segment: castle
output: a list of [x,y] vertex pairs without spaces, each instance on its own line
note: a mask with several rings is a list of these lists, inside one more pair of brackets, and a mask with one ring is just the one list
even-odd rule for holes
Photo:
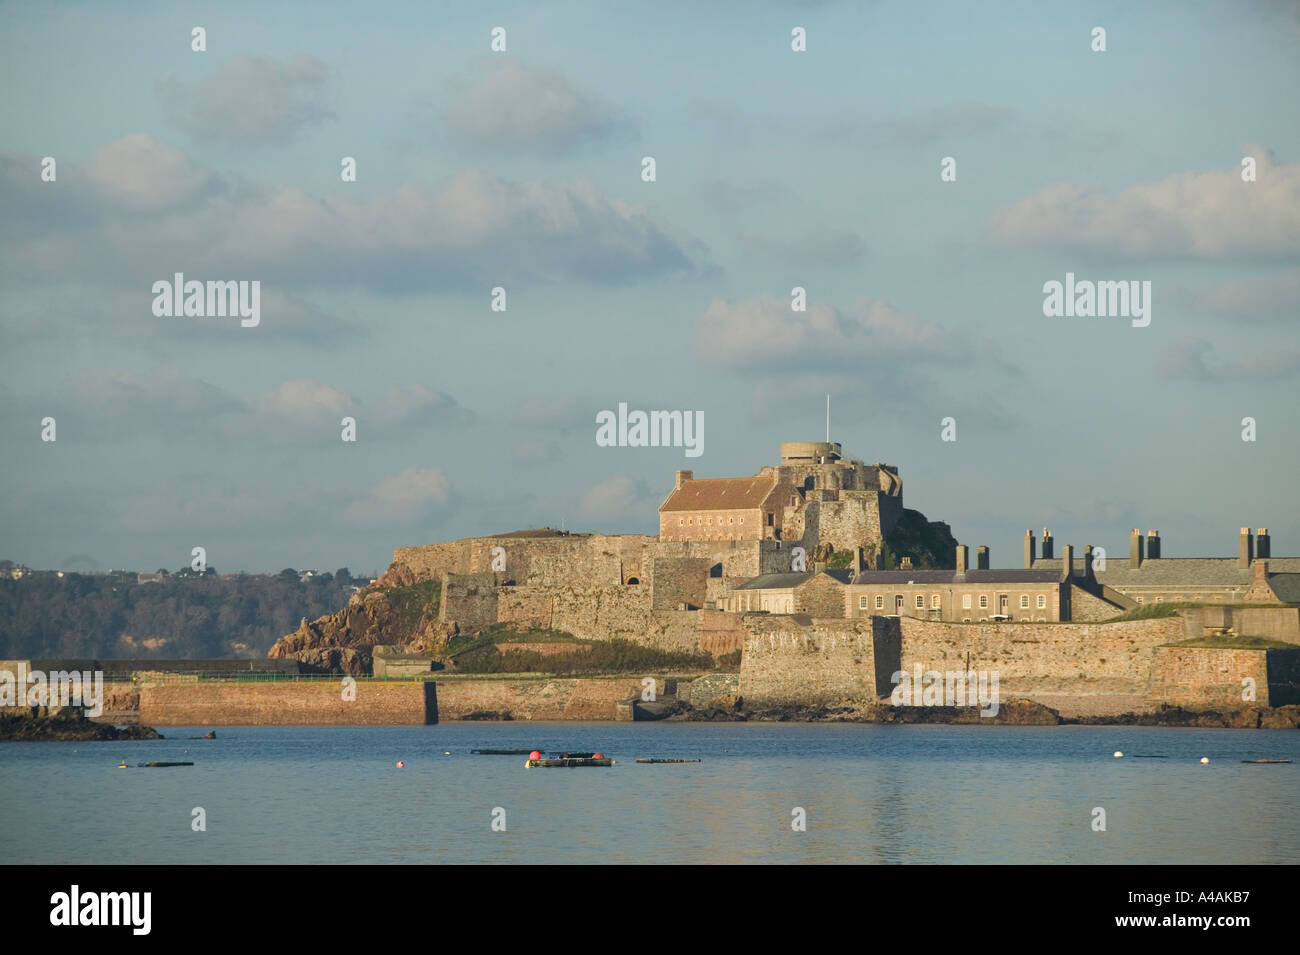
[[[579,534],[543,529],[397,549],[379,588],[440,580],[439,616],[414,641],[429,650],[454,633],[479,633],[499,624],[517,630],[552,629],[590,640],[624,639],[664,649],[730,653],[743,649],[739,691],[753,699],[822,700],[851,692],[873,695],[887,683],[889,667],[981,665],[1011,673],[1006,690],[1058,703],[1105,697],[1132,708],[1160,701],[1229,699],[1240,692],[1242,667],[1265,687],[1260,700],[1300,698],[1300,645],[1300,559],[1273,559],[1268,531],[1243,528],[1236,559],[1163,557],[1158,532],[1133,532],[1127,559],[1063,545],[1058,559],[1050,531],[1044,531],[1041,554],[1032,531],[1026,534],[1023,568],[993,569],[988,547],[977,548],[974,561],[943,524],[904,509],[898,468],[843,458],[841,445],[827,441],[782,443],[780,463],[750,477],[699,479],[681,470],[659,509],[659,536]],[[1180,638],[1263,637],[1271,648],[1232,650],[1182,646]],[[1148,603],[1191,602],[1203,608],[1149,619],[1114,620]],[[912,532],[896,549],[887,543],[900,527]],[[929,551],[921,553],[916,529],[931,531]],[[1231,653],[1256,654],[1244,663],[1222,664]]]

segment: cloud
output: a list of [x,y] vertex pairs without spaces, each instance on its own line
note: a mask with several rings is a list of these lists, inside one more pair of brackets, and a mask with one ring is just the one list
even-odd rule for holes
[[1121,256],[1144,259],[1177,258],[1207,259],[1294,258],[1300,254],[1300,164],[1281,165],[1265,146],[1246,146],[1242,153],[1257,159],[1257,182],[1242,182],[1240,165],[1227,170],[1180,173],[1153,184],[1134,186],[1111,198],[1099,186],[1062,183],[1045,188],[994,214],[993,235],[1003,243],[1037,245],[1100,256]]
[[[298,282],[326,286],[361,286],[389,292],[482,288],[519,282],[584,281],[619,284],[660,273],[700,273],[702,250],[693,242],[681,242],[650,218],[645,209],[606,195],[591,182],[507,181],[478,170],[464,171],[433,190],[408,186],[362,198],[316,199],[295,186],[260,190],[246,187],[231,195],[210,193],[193,203],[191,187],[182,206],[153,206],[125,216],[97,193],[80,193],[63,216],[43,216],[41,202],[59,194],[18,161],[0,164],[4,181],[27,176],[20,200],[0,199],[0,213],[10,204],[25,212],[23,226],[0,234],[0,272],[17,280],[64,279],[71,269],[84,279],[145,287],[178,271],[199,279],[258,279],[266,293]],[[183,184],[194,177],[172,175]]]
[[454,136],[476,147],[494,150],[513,150],[555,154],[565,153],[584,145],[609,139],[631,130],[631,122],[597,93],[576,88],[562,72],[527,65],[514,58],[486,57],[479,61],[477,72],[456,103],[442,118]]
[[188,431],[195,422],[242,410],[243,405],[237,398],[220,388],[186,374],[174,366],[163,365],[140,374],[110,369],[87,369],[74,378],[70,391],[72,413],[104,425],[115,425],[128,430],[154,429]]
[[625,475],[612,477],[593,486],[584,493],[579,503],[579,515],[584,519],[594,521],[609,521],[628,526],[643,524],[657,509],[662,500],[662,494],[657,495],[649,493],[642,482]]
[[845,266],[855,264],[861,260],[865,247],[862,237],[855,232],[846,230],[812,230],[800,236],[785,238],[773,238],[754,235],[740,235],[738,240],[747,255],[766,258],[793,266]]
[[30,240],[34,229],[50,234],[62,228],[77,227],[124,215],[146,215],[192,207],[201,201],[225,194],[230,188],[221,176],[191,160],[187,154],[144,133],[134,133],[98,147],[93,156],[81,163],[55,156],[54,182],[42,181],[42,159],[30,156],[0,155],[0,216],[8,223],[26,223],[24,230]]
[[794,312],[788,303],[766,294],[738,302],[714,299],[697,322],[695,336],[697,355],[707,364],[730,369],[785,370],[811,368],[821,371],[840,369],[857,373],[865,366],[889,367],[905,356],[927,361],[952,362],[961,356],[953,336],[936,323],[925,321],[900,311],[887,303],[861,299],[847,313],[822,303],[810,303],[805,312]]
[[[964,372],[1001,380],[1023,378],[1020,368],[1002,358],[993,342],[980,342],[904,312],[887,303],[863,298],[846,311],[822,303],[810,303],[806,312],[793,312],[789,303],[765,294],[741,301],[713,300],[695,324],[695,348],[702,363],[744,375],[754,381],[751,412],[757,421],[792,408],[811,408],[829,393],[842,404],[847,401],[861,413],[935,417],[940,414],[962,415],[986,429],[1008,429],[1019,418],[993,395],[954,385]],[[926,375],[927,366],[943,370],[941,374]]]
[[1300,352],[1292,350],[1273,350],[1239,359],[1223,359],[1209,342],[1192,335],[1183,335],[1170,341],[1158,361],[1158,371],[1166,378],[1212,382],[1232,380],[1265,380],[1286,378],[1300,373]]
[[1267,320],[1300,317],[1300,268],[1280,273],[1234,280],[1200,291],[1179,291],[1180,300],[1207,313],[1234,319]]
[[451,489],[450,481],[440,468],[413,468],[378,482],[366,496],[349,504],[343,515],[344,523],[357,527],[388,526],[411,523],[425,518],[448,502]]
[[245,55],[230,61],[192,87],[173,76],[155,83],[155,89],[167,119],[199,140],[222,140],[243,146],[288,143],[304,128],[319,125],[333,116],[326,101],[330,69],[322,60],[303,54],[286,64],[271,58]]
[[249,413],[229,421],[228,429],[231,434],[259,433],[277,443],[300,441],[311,443],[325,439],[340,440],[342,417],[348,416],[356,419],[358,439],[377,437],[399,437],[423,428],[439,425],[459,426],[473,420],[473,414],[460,406],[452,396],[420,384],[394,386],[374,401],[362,401],[346,391],[323,382],[307,379],[287,380],[257,397],[250,403]]

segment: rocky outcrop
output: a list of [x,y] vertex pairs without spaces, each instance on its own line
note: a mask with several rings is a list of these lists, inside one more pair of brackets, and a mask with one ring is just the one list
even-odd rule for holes
[[272,659],[297,659],[322,672],[358,675],[370,672],[372,665],[372,649],[376,644],[408,647],[413,651],[442,652],[454,630],[438,620],[439,586],[427,581],[415,585],[384,589],[373,588],[355,593],[343,611],[309,622],[304,618],[296,631],[281,638],[267,654]]
[[120,728],[90,720],[79,707],[65,707],[51,715],[33,716],[29,714],[15,715],[0,715],[0,741],[109,741],[163,738],[153,728],[137,725]]

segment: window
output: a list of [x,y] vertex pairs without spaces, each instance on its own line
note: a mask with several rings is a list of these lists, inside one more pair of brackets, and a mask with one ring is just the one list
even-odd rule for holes
[[1037,597],[1037,608],[1042,609],[1046,607],[1046,594],[1039,594]]
[[921,594],[915,594],[915,604],[917,609],[924,609],[924,596]]
[[[962,598],[962,609],[970,609],[972,604],[971,598],[971,594],[964,594]],[[967,622],[969,619],[967,617]]]
[[980,609],[988,609],[988,596],[983,594],[979,598],[979,605]]
[[868,599],[866,595],[859,597],[859,609],[868,609]]
[[738,523],[742,525],[743,525],[744,521],[743,516],[738,519]]
[[734,517],[729,517],[728,520],[728,524],[734,524]]
[[679,526],[684,526],[685,522],[684,519],[679,517]]
[[884,604],[884,600],[883,595],[876,595],[875,600],[875,609],[883,609]]
[[688,518],[688,526],[693,526],[693,518]]
[[1026,594],[1022,594],[1020,598],[1020,605],[1021,609],[1028,609],[1030,605],[1029,602],[1029,596]]
[[941,605],[941,595],[936,593],[931,596],[931,609],[940,609]]

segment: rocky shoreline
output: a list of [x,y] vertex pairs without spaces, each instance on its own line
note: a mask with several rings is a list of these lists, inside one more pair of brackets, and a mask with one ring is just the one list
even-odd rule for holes
[[137,725],[119,727],[89,720],[79,708],[68,707],[47,715],[0,715],[0,741],[13,742],[81,741],[86,742],[159,739],[164,738],[154,728]]
[[710,722],[804,722],[1041,726],[1064,725],[1092,725],[1227,728],[1300,729],[1300,705],[1273,707],[1248,706],[1236,709],[1199,711],[1173,707],[1145,713],[1130,713],[1108,716],[1064,717],[1056,710],[1031,700],[1013,699],[1001,703],[996,716],[982,717],[976,707],[907,707],[873,703],[820,704],[816,705],[790,704],[778,706],[752,707],[738,698],[732,705],[695,708],[681,700],[672,705],[663,719],[673,721]]

